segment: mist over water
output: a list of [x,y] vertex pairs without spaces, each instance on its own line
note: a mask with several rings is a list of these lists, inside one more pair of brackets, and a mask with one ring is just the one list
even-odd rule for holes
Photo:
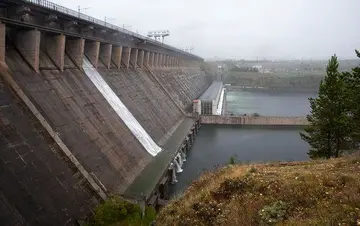
[[[237,161],[245,163],[253,163],[279,161],[297,161],[308,160],[307,152],[310,146],[301,139],[299,133],[304,129],[297,127],[269,127],[265,128],[255,127],[247,127],[220,125],[202,125],[200,130],[183,166],[183,172],[177,175],[178,183],[170,186],[170,193],[175,194],[183,191],[205,170],[211,170],[217,165],[223,165],[228,163],[231,156],[236,156]],[[253,113],[258,113],[265,116],[305,116],[310,110],[308,98],[318,94],[309,92],[285,92],[262,91],[227,92],[227,109],[235,114]]]

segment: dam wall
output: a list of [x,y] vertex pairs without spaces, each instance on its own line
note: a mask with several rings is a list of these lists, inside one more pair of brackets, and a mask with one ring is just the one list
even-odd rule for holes
[[[8,83],[0,75],[0,175],[1,179],[0,186],[0,197],[1,225],[74,225],[76,220],[84,220],[91,212],[94,206],[98,204],[101,198],[96,193],[85,178],[64,154],[58,145],[18,96]],[[1,68],[0,74],[4,76],[4,68]]]
[[308,125],[308,121],[307,121],[306,117],[267,117],[261,116],[257,117],[253,116],[214,116],[216,115],[208,116],[202,116],[204,115],[200,116],[200,122],[203,124],[211,124],[234,125],[249,125],[272,126],[303,126]]
[[191,111],[192,105],[193,100],[197,99],[207,88],[211,85],[212,81],[210,77],[204,75],[204,74],[199,67],[187,67],[189,68],[182,67],[173,69],[165,68],[157,68],[151,70],[160,82],[164,84],[165,88],[167,89],[171,96],[178,104],[181,108]]
[[[202,94],[197,89],[207,86],[207,80],[196,63],[160,53],[154,53],[140,49],[113,45],[39,30],[9,26],[5,28],[4,24],[0,24],[0,82],[0,140],[1,150],[9,150],[0,154],[2,171],[1,178],[0,208],[4,210],[6,221],[3,225],[25,224],[34,225],[71,225],[78,219],[83,219],[90,214],[95,205],[112,194],[122,195],[126,192],[136,199],[142,198],[145,190],[147,202],[162,177],[178,152],[189,148],[194,139],[196,119],[187,117],[179,103],[173,97],[181,94],[188,98]],[[170,96],[169,81],[165,79],[160,81],[157,74],[152,71],[162,68],[169,72],[176,71],[171,82],[176,83],[178,73],[184,88],[180,94]],[[11,179],[10,188],[6,185]]]
[[128,70],[122,67],[120,70],[112,68],[111,69],[99,68],[100,73],[112,89],[125,104],[129,109],[137,120],[142,123],[144,128],[159,145],[163,145],[169,137],[174,129],[176,129],[177,124],[184,116],[181,111],[155,80],[147,69],[138,68],[137,70]]

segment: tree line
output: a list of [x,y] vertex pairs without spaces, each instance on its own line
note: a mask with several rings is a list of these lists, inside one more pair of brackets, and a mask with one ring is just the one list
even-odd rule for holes
[[[301,138],[310,144],[310,148],[308,154],[310,158],[336,158],[358,148],[360,140],[360,66],[356,66],[349,71],[343,72],[339,72],[339,63],[335,54],[329,61],[326,70],[326,74],[324,78],[320,83],[317,98],[309,98],[311,111],[307,116],[309,123],[304,132],[300,132]],[[360,58],[360,52],[355,50],[357,57]]]

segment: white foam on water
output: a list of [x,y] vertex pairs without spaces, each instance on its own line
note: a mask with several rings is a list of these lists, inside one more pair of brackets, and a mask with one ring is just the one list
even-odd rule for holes
[[225,88],[222,88],[221,94],[219,100],[218,107],[216,113],[216,115],[221,115],[222,113],[223,104],[224,98],[224,92]]
[[146,150],[147,152],[153,156],[157,155],[162,150],[154,141],[150,136],[144,129],[115,93],[89,61],[85,56],[83,62],[83,67],[84,71],[88,77],[96,87],[111,106],[117,114],[124,122],[126,125]]

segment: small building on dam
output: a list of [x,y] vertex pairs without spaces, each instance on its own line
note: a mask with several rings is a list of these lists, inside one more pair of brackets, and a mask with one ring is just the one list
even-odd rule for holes
[[213,81],[213,82],[205,92],[197,99],[193,101],[193,112],[199,115],[222,115],[225,87],[224,89],[222,81]]
[[[101,201],[115,194],[142,206],[162,204],[167,198],[166,191],[168,184],[177,182],[176,176],[184,169],[183,164],[200,127],[199,115],[191,113],[194,100],[207,101],[214,97],[217,103],[223,97],[219,89],[222,85],[212,81],[212,75],[207,75],[200,67],[204,62],[200,57],[53,3],[43,0],[4,0],[0,4],[0,197],[1,225],[72,225],[87,218]],[[214,113],[212,106],[204,106],[203,112]]]

